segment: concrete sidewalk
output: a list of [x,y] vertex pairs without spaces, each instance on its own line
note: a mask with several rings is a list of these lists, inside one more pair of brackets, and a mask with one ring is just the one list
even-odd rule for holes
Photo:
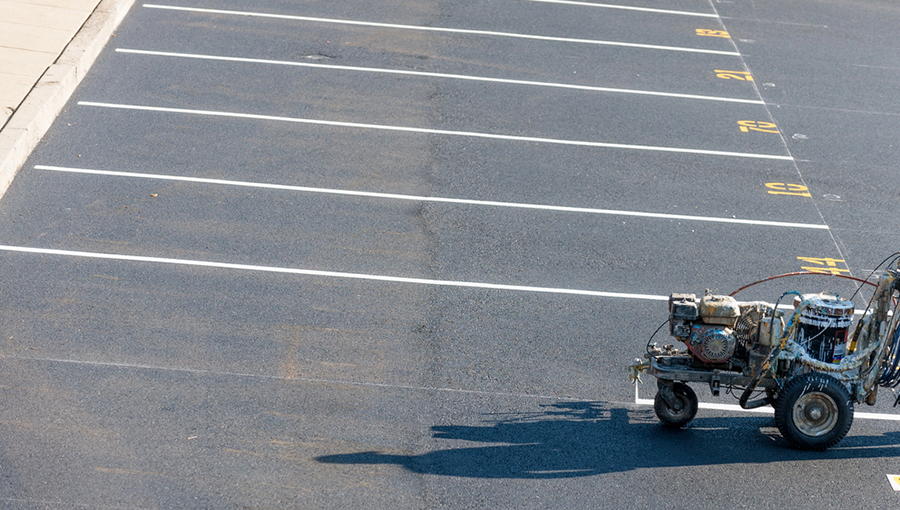
[[0,196],[4,193],[15,174],[49,127],[135,0],[0,0]]

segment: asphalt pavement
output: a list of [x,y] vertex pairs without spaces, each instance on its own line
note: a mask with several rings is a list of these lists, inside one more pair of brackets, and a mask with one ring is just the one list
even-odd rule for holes
[[[671,292],[731,291],[766,276],[812,268],[827,274],[864,276],[896,248],[894,142],[900,129],[900,60],[892,41],[900,8],[881,2],[680,0],[598,3],[541,0],[332,2],[181,0],[130,6],[120,1],[107,36],[95,36],[96,58],[54,113],[0,203],[0,326],[0,503],[9,508],[803,508],[890,507],[896,504],[897,413],[886,390],[875,407],[860,406],[848,437],[825,453],[793,450],[779,434],[771,414],[743,412],[729,391],[716,398],[697,384],[702,408],[684,431],[661,427],[652,410],[653,381],[631,386],[626,368],[666,317],[666,298]],[[774,301],[784,290],[855,292],[853,284],[824,276],[758,285],[739,297]]]

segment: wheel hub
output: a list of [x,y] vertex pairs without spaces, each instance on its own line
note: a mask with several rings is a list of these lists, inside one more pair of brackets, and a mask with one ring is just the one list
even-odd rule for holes
[[838,407],[835,401],[826,394],[818,392],[813,392],[802,395],[796,402],[793,408],[793,421],[799,431],[806,435],[816,437],[827,433],[833,429],[838,419]]

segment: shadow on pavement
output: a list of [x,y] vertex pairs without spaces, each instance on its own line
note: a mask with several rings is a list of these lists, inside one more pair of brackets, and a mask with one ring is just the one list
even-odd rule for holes
[[465,444],[422,454],[394,455],[370,451],[317,457],[318,462],[333,464],[396,464],[416,473],[460,477],[540,479],[578,477],[643,468],[710,465],[740,463],[745,464],[830,459],[883,457],[900,455],[900,433],[848,437],[836,447],[824,452],[809,452],[791,449],[778,433],[770,416],[756,417],[696,418],[686,429],[676,430],[661,426],[650,409],[633,410],[611,407],[602,402],[565,402],[545,406],[546,411],[493,420],[493,424],[484,426],[434,426],[432,430],[434,439],[483,444],[473,445]]

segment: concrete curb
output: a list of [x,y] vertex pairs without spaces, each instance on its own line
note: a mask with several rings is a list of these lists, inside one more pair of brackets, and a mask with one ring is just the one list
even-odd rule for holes
[[106,44],[115,29],[133,5],[134,0],[102,0],[85,22],[53,65],[48,68],[0,132],[0,198],[5,193],[17,172],[40,141]]

